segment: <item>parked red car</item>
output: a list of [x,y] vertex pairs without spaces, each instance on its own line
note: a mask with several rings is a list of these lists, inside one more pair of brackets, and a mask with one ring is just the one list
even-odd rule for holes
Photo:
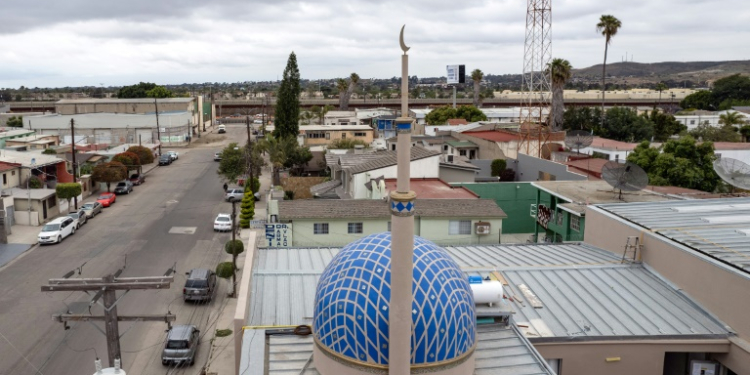
[[146,181],[145,176],[144,176],[140,174],[132,174],[129,179],[132,184],[133,182],[133,185],[140,185]]
[[101,203],[104,207],[108,207],[113,204],[114,204],[116,199],[116,195],[113,193],[108,193],[110,192],[106,193],[102,193],[97,199],[97,202]]

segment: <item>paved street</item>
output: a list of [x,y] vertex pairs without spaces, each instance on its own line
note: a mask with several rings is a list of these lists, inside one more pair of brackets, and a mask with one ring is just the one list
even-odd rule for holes
[[[157,322],[120,323],[123,366],[131,374],[197,373],[206,360],[215,322],[225,303],[230,282],[222,279],[216,298],[208,305],[184,303],[181,298],[186,272],[192,268],[214,268],[218,262],[232,259],[221,249],[232,234],[213,232],[212,221],[219,212],[231,213],[231,204],[223,202],[222,184],[216,173],[218,163],[213,161],[213,154],[231,139],[246,139],[244,126],[230,126],[224,141],[177,149],[181,156],[172,165],[157,168],[148,174],[146,183],[135,188],[133,194],[117,196],[117,202],[60,244],[33,248],[0,272],[0,374],[15,375],[35,374],[78,375],[94,372],[94,360],[97,356],[107,363],[106,338],[93,324],[103,329],[102,323],[72,322],[68,331],[52,319],[51,315],[67,312],[88,313],[89,296],[81,292],[40,292],[40,286],[46,284],[49,278],[59,278],[68,271],[80,268],[82,272],[72,277],[100,277],[124,267],[123,277],[146,276],[160,276],[176,262],[177,270],[174,282],[169,290],[130,291],[118,303],[119,315],[175,313],[179,324],[191,323],[198,326],[203,337],[195,366],[184,369],[172,369],[161,365],[160,357],[167,326]],[[92,315],[102,315],[102,307],[97,305],[91,308]]]

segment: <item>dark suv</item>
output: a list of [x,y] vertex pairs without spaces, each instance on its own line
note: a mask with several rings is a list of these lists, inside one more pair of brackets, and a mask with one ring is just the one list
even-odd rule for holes
[[170,155],[168,154],[162,154],[159,158],[159,164],[160,166],[165,165],[169,165],[172,163],[172,159]]
[[184,301],[210,301],[214,295],[217,283],[216,274],[212,271],[208,269],[193,269],[186,273],[188,275],[183,291],[183,295]]

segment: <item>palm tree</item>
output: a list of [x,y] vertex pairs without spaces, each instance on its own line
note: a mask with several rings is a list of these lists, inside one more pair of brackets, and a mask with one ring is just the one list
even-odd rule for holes
[[343,111],[348,109],[348,103],[345,102],[345,98],[348,93],[348,86],[349,86],[346,80],[340,77],[337,81],[337,86],[336,84],[339,94],[339,109]]
[[661,100],[662,92],[666,90],[668,90],[668,86],[664,83],[662,82],[660,82],[656,85],[655,90],[659,92],[659,98],[658,102],[660,106],[661,103]]
[[563,90],[565,83],[571,78],[571,74],[572,67],[567,59],[555,58],[546,66],[545,74],[549,76],[552,84],[552,116],[550,124],[552,131],[560,131],[563,127],[564,104],[563,95]]
[[743,125],[746,123],[745,116],[739,112],[735,111],[733,112],[726,112],[725,114],[721,114],[719,119],[719,123],[725,125],[723,126],[728,126]]
[[476,69],[471,72],[471,77],[474,83],[474,95],[473,102],[474,106],[478,108],[480,105],[480,85],[484,75],[480,69]]
[[290,151],[294,149],[297,141],[294,137],[276,138],[269,134],[266,138],[262,139],[257,143],[258,151],[267,153],[273,169],[272,177],[274,185],[279,186],[281,185],[280,176],[280,171],[284,166],[287,161]]
[[617,33],[621,25],[621,21],[611,15],[602,15],[596,27],[597,32],[601,32],[605,39],[605,47],[602,80],[602,119],[604,119],[604,109],[605,97],[606,83],[605,79],[606,75],[606,64],[608,47],[611,42],[611,40]]

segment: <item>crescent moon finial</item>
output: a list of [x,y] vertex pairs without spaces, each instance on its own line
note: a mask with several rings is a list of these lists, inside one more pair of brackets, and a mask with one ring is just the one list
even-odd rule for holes
[[401,48],[403,51],[405,55],[410,48],[411,47],[407,47],[404,41],[404,33],[405,25],[403,25],[401,30],[400,33],[400,37],[399,39]]

